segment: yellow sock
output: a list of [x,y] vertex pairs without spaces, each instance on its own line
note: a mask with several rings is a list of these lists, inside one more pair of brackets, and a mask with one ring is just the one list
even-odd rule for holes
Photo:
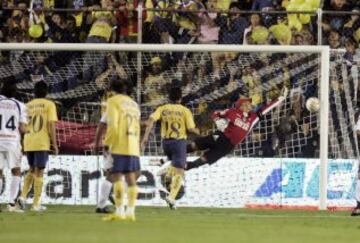
[[171,177],[177,174],[176,173],[174,166],[173,168],[173,166],[169,166],[168,171],[167,169],[166,177]]
[[33,183],[34,177],[33,173],[32,173],[29,171],[28,171],[24,178],[24,184],[22,189],[21,196],[22,198],[26,199],[31,187]]
[[135,186],[128,187],[127,193],[128,197],[128,206],[131,207],[135,207],[138,193],[138,188],[135,184]]
[[34,194],[33,205],[35,206],[39,206],[40,202],[41,195],[42,191],[43,183],[43,177],[38,177],[34,176]]
[[113,187],[114,195],[115,205],[117,208],[123,205],[124,191],[124,184],[121,180],[114,183],[114,189]]
[[176,197],[181,187],[183,178],[182,177],[182,176],[178,174],[174,176],[173,175],[171,184],[170,189],[170,193],[169,198],[175,200]]

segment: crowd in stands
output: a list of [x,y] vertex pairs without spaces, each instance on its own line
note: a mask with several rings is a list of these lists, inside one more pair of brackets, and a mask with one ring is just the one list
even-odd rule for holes
[[[344,0],[326,0],[321,2],[322,10],[347,11],[352,14],[322,13],[322,39],[318,40],[318,26],[316,14],[258,13],[254,12],[248,13],[241,11],[291,11],[290,4],[297,1],[305,4],[321,1],[313,0],[232,0],[184,0],[180,1],[162,0],[71,0],[65,1],[43,0],[2,0],[2,7],[0,18],[0,41],[20,43],[24,42],[83,43],[139,43],[139,26],[141,26],[141,43],[187,44],[232,44],[315,45],[319,43],[327,44],[334,49],[345,48],[344,57],[349,66],[359,67],[360,53],[358,46],[360,38],[360,1]],[[183,101],[194,109],[197,121],[203,133],[212,128],[209,122],[209,115],[213,110],[226,108],[236,100],[240,94],[251,97],[254,106],[261,108],[261,104],[277,96],[285,84],[291,91],[291,109],[281,116],[289,119],[290,128],[279,127],[277,137],[287,137],[281,141],[296,141],[290,153],[305,157],[314,156],[317,148],[313,144],[320,138],[311,131],[317,128],[314,119],[303,119],[303,104],[307,97],[315,96],[318,91],[316,82],[318,66],[307,64],[317,57],[311,56],[289,57],[285,55],[269,56],[260,54],[256,56],[233,53],[201,53],[193,54],[181,52],[164,54],[156,53],[143,53],[141,78],[142,86],[140,95],[149,112],[165,100],[168,86],[182,86],[185,96]],[[15,53],[11,54],[0,52],[0,65],[4,63],[12,67],[12,72],[25,92],[31,90],[32,83],[45,78],[50,83],[52,98],[57,99],[67,108],[79,101],[100,101],[110,79],[117,78],[127,80],[134,91],[139,92],[137,88],[139,77],[137,70],[137,57],[135,53],[102,53],[96,52],[76,53]],[[251,150],[253,156],[272,156],[281,150],[272,147],[272,138],[273,124],[262,124],[262,130],[255,130],[250,140],[252,145],[245,144],[247,153]],[[304,67],[303,72],[296,74],[289,72],[297,66]],[[137,10],[141,1],[145,9],[140,17]],[[266,92],[257,88],[264,84],[268,85]],[[276,79],[282,79],[281,84],[277,83]],[[296,129],[301,126],[301,135]]]
[[[311,45],[319,43],[328,44],[333,48],[346,47],[346,43],[353,42],[358,43],[360,38],[359,1],[353,0],[292,0],[180,0],[69,0],[65,1],[43,0],[2,0],[3,9],[0,16],[1,41],[6,42],[83,42],[102,43],[106,42],[127,43],[138,42],[138,22],[141,16],[142,36],[142,43],[181,43],[185,44],[198,43],[241,44],[294,44]],[[284,13],[246,13],[238,11],[316,11],[309,6],[314,3],[319,3],[323,10],[338,11],[346,11],[353,14],[323,13],[322,20],[323,40],[317,40],[318,23],[316,15],[302,14],[290,16]],[[279,38],[276,32],[276,26],[283,24],[291,29],[282,29],[290,33],[287,38]],[[139,17],[137,8],[141,2],[145,9]],[[49,9],[67,9],[70,11],[49,11]],[[293,2],[303,4],[296,7],[290,8]]]

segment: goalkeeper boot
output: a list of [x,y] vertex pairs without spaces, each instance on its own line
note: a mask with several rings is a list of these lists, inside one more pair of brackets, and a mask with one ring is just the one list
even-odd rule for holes
[[112,212],[109,207],[105,206],[104,208],[98,208],[100,207],[96,208],[95,212],[101,214],[108,214],[112,213]]
[[164,200],[166,201],[168,205],[171,210],[175,210],[177,209],[176,205],[176,201],[168,197],[167,196]]

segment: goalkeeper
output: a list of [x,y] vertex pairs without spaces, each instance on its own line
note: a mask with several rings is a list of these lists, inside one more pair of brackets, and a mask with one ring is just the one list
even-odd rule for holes
[[267,104],[258,111],[254,112],[251,98],[241,98],[235,103],[235,107],[222,111],[213,113],[211,117],[217,127],[217,131],[205,137],[198,137],[187,146],[187,152],[190,153],[196,151],[202,151],[206,150],[202,156],[193,162],[188,162],[187,165],[186,170],[194,169],[206,164],[210,165],[214,163],[231,152],[237,144],[241,143],[251,131],[258,121],[262,119],[264,115],[279,105],[285,100],[288,90],[284,88],[281,95],[276,99]]

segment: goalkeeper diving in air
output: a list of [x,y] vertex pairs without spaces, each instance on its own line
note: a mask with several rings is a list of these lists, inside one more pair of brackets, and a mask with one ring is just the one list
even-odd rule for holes
[[251,98],[241,98],[236,101],[234,108],[227,109],[223,111],[217,111],[213,113],[211,117],[217,127],[217,131],[206,136],[197,138],[189,144],[187,146],[187,152],[191,153],[195,151],[205,151],[201,157],[194,161],[187,163],[186,170],[190,170],[201,166],[207,164],[211,165],[234,150],[235,146],[241,143],[252,130],[254,127],[268,112],[277,107],[285,100],[288,92],[287,88],[283,88],[282,93],[279,97],[266,104],[256,112],[253,111],[254,107],[253,107]]

